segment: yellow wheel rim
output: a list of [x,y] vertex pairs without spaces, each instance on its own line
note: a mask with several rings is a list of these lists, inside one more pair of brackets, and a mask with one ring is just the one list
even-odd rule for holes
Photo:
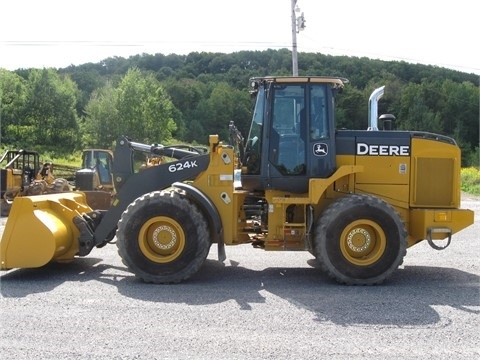
[[183,230],[179,223],[169,217],[159,216],[150,219],[144,223],[140,230],[138,237],[139,246],[143,254],[150,260],[157,263],[167,263],[173,261],[181,255],[185,247],[185,235]]
[[379,260],[385,251],[386,245],[386,237],[384,231],[376,222],[365,219],[360,219],[348,224],[342,232],[340,240],[340,245],[341,251],[346,260],[353,264],[360,266],[367,266],[372,264]]

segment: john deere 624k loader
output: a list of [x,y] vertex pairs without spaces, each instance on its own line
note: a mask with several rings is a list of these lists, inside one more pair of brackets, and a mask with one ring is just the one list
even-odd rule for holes
[[[116,197],[108,211],[89,208],[82,192],[15,198],[1,242],[1,269],[40,267],[52,261],[70,261],[79,256],[87,256],[94,247],[102,247],[116,237],[119,254],[130,271],[146,282],[175,283],[188,279],[202,266],[212,244],[217,244],[220,261],[225,259],[225,245],[250,244],[263,250],[305,250],[314,255],[322,267],[333,279],[346,284],[377,284],[382,282],[402,263],[407,248],[425,240],[436,249],[448,247],[453,234],[473,224],[473,211],[460,209],[460,150],[455,141],[447,136],[415,131],[377,130],[377,101],[383,95],[384,87],[377,89],[371,94],[369,106],[370,117],[368,130],[335,130],[334,99],[347,80],[339,78],[311,77],[263,77],[250,79],[256,101],[250,131],[246,141],[231,123],[231,145],[223,144],[216,135],[209,136],[209,153],[204,153],[193,148],[141,144],[122,136],[117,141],[113,163]],[[177,160],[135,172],[133,166],[133,151],[141,151],[169,157]],[[237,172],[241,174],[241,186],[235,187]]]

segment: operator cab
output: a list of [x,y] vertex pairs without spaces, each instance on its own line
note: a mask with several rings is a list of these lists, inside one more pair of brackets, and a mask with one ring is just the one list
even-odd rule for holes
[[82,156],[82,169],[90,169],[93,171],[97,171],[99,176],[100,185],[112,185],[112,169],[113,159],[112,155],[109,151],[100,149],[84,149]]
[[329,176],[336,170],[335,151],[334,98],[347,80],[338,78],[314,77],[265,77],[251,79],[252,94],[257,95],[251,127],[245,146],[245,152],[242,162],[242,187],[249,190],[279,190],[300,193],[308,193],[309,179],[317,177],[324,178]]

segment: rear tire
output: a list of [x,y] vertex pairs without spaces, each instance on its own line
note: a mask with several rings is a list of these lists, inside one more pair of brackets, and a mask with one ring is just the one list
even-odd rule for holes
[[350,195],[339,199],[330,204],[321,216],[315,228],[314,247],[314,252],[323,270],[332,278],[338,282],[350,285],[369,285],[380,284],[393,273],[402,262],[406,253],[407,235],[404,224],[396,210],[385,201],[376,197],[367,195]]
[[205,217],[194,204],[177,191],[157,191],[144,195],[133,202],[122,215],[116,235],[118,251],[125,265],[138,277],[146,282],[157,283],[177,283],[185,280],[197,272],[204,262],[208,254],[210,246],[210,238]]

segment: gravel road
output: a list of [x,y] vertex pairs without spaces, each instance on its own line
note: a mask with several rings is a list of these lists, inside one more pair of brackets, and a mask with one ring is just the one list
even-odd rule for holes
[[88,257],[79,259],[70,264],[53,264],[42,268],[4,271],[0,273],[0,356],[2,360],[19,359],[336,359],[480,359],[480,263],[479,258],[480,198],[464,196],[462,206],[476,211],[475,225],[455,235],[449,248],[443,251],[435,251],[424,242],[409,249],[404,263],[384,285],[371,287],[348,287],[335,284],[317,269],[311,255],[303,252],[265,252],[246,245],[227,248],[227,259],[223,265],[216,261],[216,250],[213,246],[204,267],[188,282],[176,285],[155,285],[142,283],[125,269],[113,244],[93,251]]

